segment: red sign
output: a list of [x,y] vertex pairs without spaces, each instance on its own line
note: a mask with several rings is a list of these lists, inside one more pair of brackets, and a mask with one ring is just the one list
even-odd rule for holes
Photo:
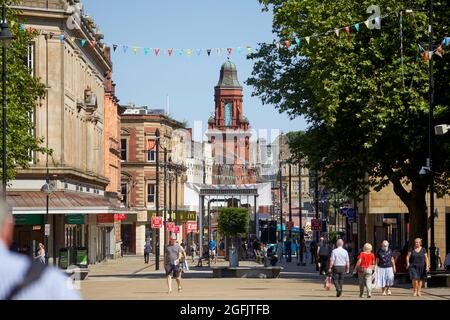
[[180,233],[180,227],[179,226],[175,226],[174,231],[175,235],[176,234]]
[[115,214],[114,217],[115,220],[118,221],[122,221],[126,220],[126,214]]
[[175,223],[173,222],[166,222],[166,230],[170,232],[174,232],[175,230]]
[[196,232],[197,230],[197,222],[187,222],[186,225],[187,232]]
[[319,219],[312,219],[311,222],[311,230],[314,231],[322,231],[322,221]]
[[114,214],[98,214],[97,217],[97,223],[114,223]]
[[153,216],[152,219],[152,228],[158,229],[162,228],[163,222],[162,217],[158,216]]

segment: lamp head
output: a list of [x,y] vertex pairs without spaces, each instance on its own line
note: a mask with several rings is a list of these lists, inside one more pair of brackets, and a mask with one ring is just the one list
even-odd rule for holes
[[42,186],[41,191],[43,192],[47,195],[49,195],[53,193],[53,188],[50,183],[46,183]]
[[8,23],[5,21],[4,21],[1,23],[0,40],[2,47],[7,48],[8,48],[10,43],[13,39],[14,38],[10,30]]
[[429,170],[429,168],[427,167],[422,167],[420,171],[419,172],[420,175],[422,176],[427,175],[427,174]]

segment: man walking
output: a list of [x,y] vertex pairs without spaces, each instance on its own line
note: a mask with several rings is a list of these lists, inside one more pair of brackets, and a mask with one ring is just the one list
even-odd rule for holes
[[151,245],[149,241],[148,240],[145,244],[144,251],[144,260],[145,264],[148,264],[149,262],[149,256],[151,252]]
[[25,256],[10,251],[9,248],[12,242],[14,231],[14,220],[8,206],[0,199],[0,296],[0,300],[76,300],[80,299],[78,291],[73,287],[72,280],[53,267],[37,262],[33,262]]
[[323,275],[327,269],[327,264],[329,259],[330,249],[331,249],[328,243],[324,238],[325,237],[321,237],[320,240],[317,251],[317,254],[319,258],[320,269],[319,270],[320,275]]
[[177,239],[175,235],[172,235],[170,239],[169,244],[166,249],[165,260],[165,270],[167,278],[168,294],[172,293],[172,277],[175,277],[178,287],[178,291],[180,292],[182,291],[181,278],[181,270],[180,261],[183,255],[184,250],[176,242]]
[[332,251],[330,259],[330,265],[327,273],[332,273],[332,277],[337,293],[337,297],[341,297],[342,293],[344,281],[344,273],[349,273],[350,269],[349,256],[347,251],[343,248],[344,242],[341,238],[336,242],[337,248]]

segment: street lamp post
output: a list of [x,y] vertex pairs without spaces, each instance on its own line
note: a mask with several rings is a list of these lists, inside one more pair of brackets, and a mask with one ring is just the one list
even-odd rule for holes
[[[156,153],[156,197],[155,201],[156,209],[156,216],[159,216],[159,153],[160,137],[160,133],[159,129],[156,129],[155,135],[156,139],[155,143]],[[155,270],[159,270],[160,248],[160,229],[156,229],[156,243],[155,247],[156,251],[155,262]]]
[[[47,226],[49,223],[49,196],[53,193],[53,189],[50,183],[49,178],[48,167],[47,170],[47,174],[46,183],[42,186],[41,191],[45,193],[46,197],[46,221],[45,225]],[[47,265],[48,263],[48,251],[49,235],[47,231],[47,228],[45,228],[45,248],[46,252],[45,261]],[[53,264],[56,265],[56,240],[55,233],[54,231],[53,233]],[[53,220],[53,225],[52,227],[55,232],[55,221],[56,220]]]
[[[430,54],[429,61],[429,83],[430,81],[429,90],[429,144],[428,142],[429,150],[429,157],[430,179],[430,202],[429,206],[430,218],[430,233],[431,237],[430,250],[430,267],[431,271],[436,271],[437,264],[436,263],[435,229],[434,199],[434,178],[432,158],[433,154],[434,130],[433,124],[434,100],[434,90],[433,67],[433,54]],[[433,0],[430,0],[429,15],[429,48],[430,52],[433,52]]]
[[280,240],[283,245],[283,194],[282,175],[282,163],[280,160],[279,178],[279,182],[280,204]]
[[167,244],[167,193],[167,147],[164,147],[164,170],[163,197],[164,204],[163,209],[163,218],[164,224],[163,222],[164,231],[163,229],[164,237],[164,252],[165,252]]
[[292,194],[291,196],[292,190],[292,180],[291,163],[289,163],[288,166],[288,172],[289,176],[288,189],[289,187],[288,193],[289,199],[288,197],[289,205],[289,224],[290,226],[288,234],[289,238],[289,242],[291,246],[288,251],[288,261],[291,262],[292,260],[292,212]]
[[7,49],[11,40],[13,39],[7,20],[6,15],[6,6],[4,2],[2,9],[2,21],[1,26],[0,39],[2,47],[2,112],[2,122],[3,126],[2,131],[3,135],[2,144],[2,183],[3,199],[6,203],[7,170],[6,147],[7,109],[6,80],[7,82]]
[[[172,160],[170,156],[169,159],[169,170],[170,170],[168,174],[169,174],[169,201],[168,205],[169,217],[169,222],[173,223],[172,210],[172,183],[173,177],[171,169],[172,165]],[[170,237],[172,237],[172,232],[174,231],[170,231],[169,234]]]

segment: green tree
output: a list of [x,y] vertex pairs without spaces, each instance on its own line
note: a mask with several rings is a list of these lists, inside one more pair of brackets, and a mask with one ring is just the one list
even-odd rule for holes
[[[254,95],[259,96],[264,104],[272,104],[281,112],[286,112],[293,119],[301,115],[309,122],[306,132],[291,133],[291,147],[295,158],[304,157],[311,169],[321,171],[323,183],[358,199],[372,187],[378,191],[392,183],[395,193],[407,207],[410,215],[411,237],[421,236],[426,242],[427,234],[426,193],[430,178],[419,176],[419,170],[425,165],[428,152],[428,61],[422,61],[418,43],[425,47],[428,37],[427,0],[415,1],[412,8],[410,1],[377,0],[382,16],[390,14],[381,20],[381,29],[370,30],[361,23],[359,33],[353,24],[368,19],[367,9],[374,1],[360,1],[338,0],[334,1],[302,0],[260,0],[265,10],[273,9],[273,30],[279,42],[301,38],[301,46],[289,50],[284,46],[277,47],[273,44],[262,44],[260,50],[249,57],[255,61],[252,77],[246,82],[255,88]],[[435,124],[450,122],[450,91],[449,54],[435,57]],[[434,178],[439,197],[449,193],[450,138],[444,136],[435,138],[433,169],[438,173]],[[435,1],[434,39],[436,43],[449,34],[450,1]],[[400,52],[400,9],[413,8],[412,13],[403,12],[403,64]],[[341,29],[339,37],[335,33],[335,28],[350,26],[350,34]],[[312,36],[309,45],[304,36]],[[314,37],[327,31],[326,35]]]
[[[230,208],[220,208],[218,218],[218,229],[221,234],[228,237],[231,237],[232,241],[232,247],[234,251],[236,243],[238,236],[243,237],[247,235],[249,226],[249,213],[247,208],[236,208],[232,207]],[[232,260],[230,256],[230,265]]]
[[[28,47],[31,42],[37,35],[37,31],[22,30],[21,25],[22,21],[19,21],[19,12],[8,8],[7,13],[8,22],[14,37],[14,39],[7,50],[7,88],[6,92],[7,96],[7,147],[6,151],[7,155],[7,172],[8,180],[12,180],[16,175],[18,168],[27,168],[32,160],[32,154],[39,152],[49,152],[46,148],[42,147],[43,138],[35,137],[33,133],[35,128],[32,115],[40,100],[45,95],[45,88],[38,78],[33,77],[31,69],[27,66],[26,61],[28,54]],[[2,62],[2,58],[0,55],[0,66]],[[0,143],[0,153],[3,152]],[[11,4],[11,1],[6,1],[7,4]],[[2,125],[0,122],[0,130],[2,130]],[[0,116],[2,116],[2,110],[0,110]],[[0,1],[1,6],[4,1]]]

